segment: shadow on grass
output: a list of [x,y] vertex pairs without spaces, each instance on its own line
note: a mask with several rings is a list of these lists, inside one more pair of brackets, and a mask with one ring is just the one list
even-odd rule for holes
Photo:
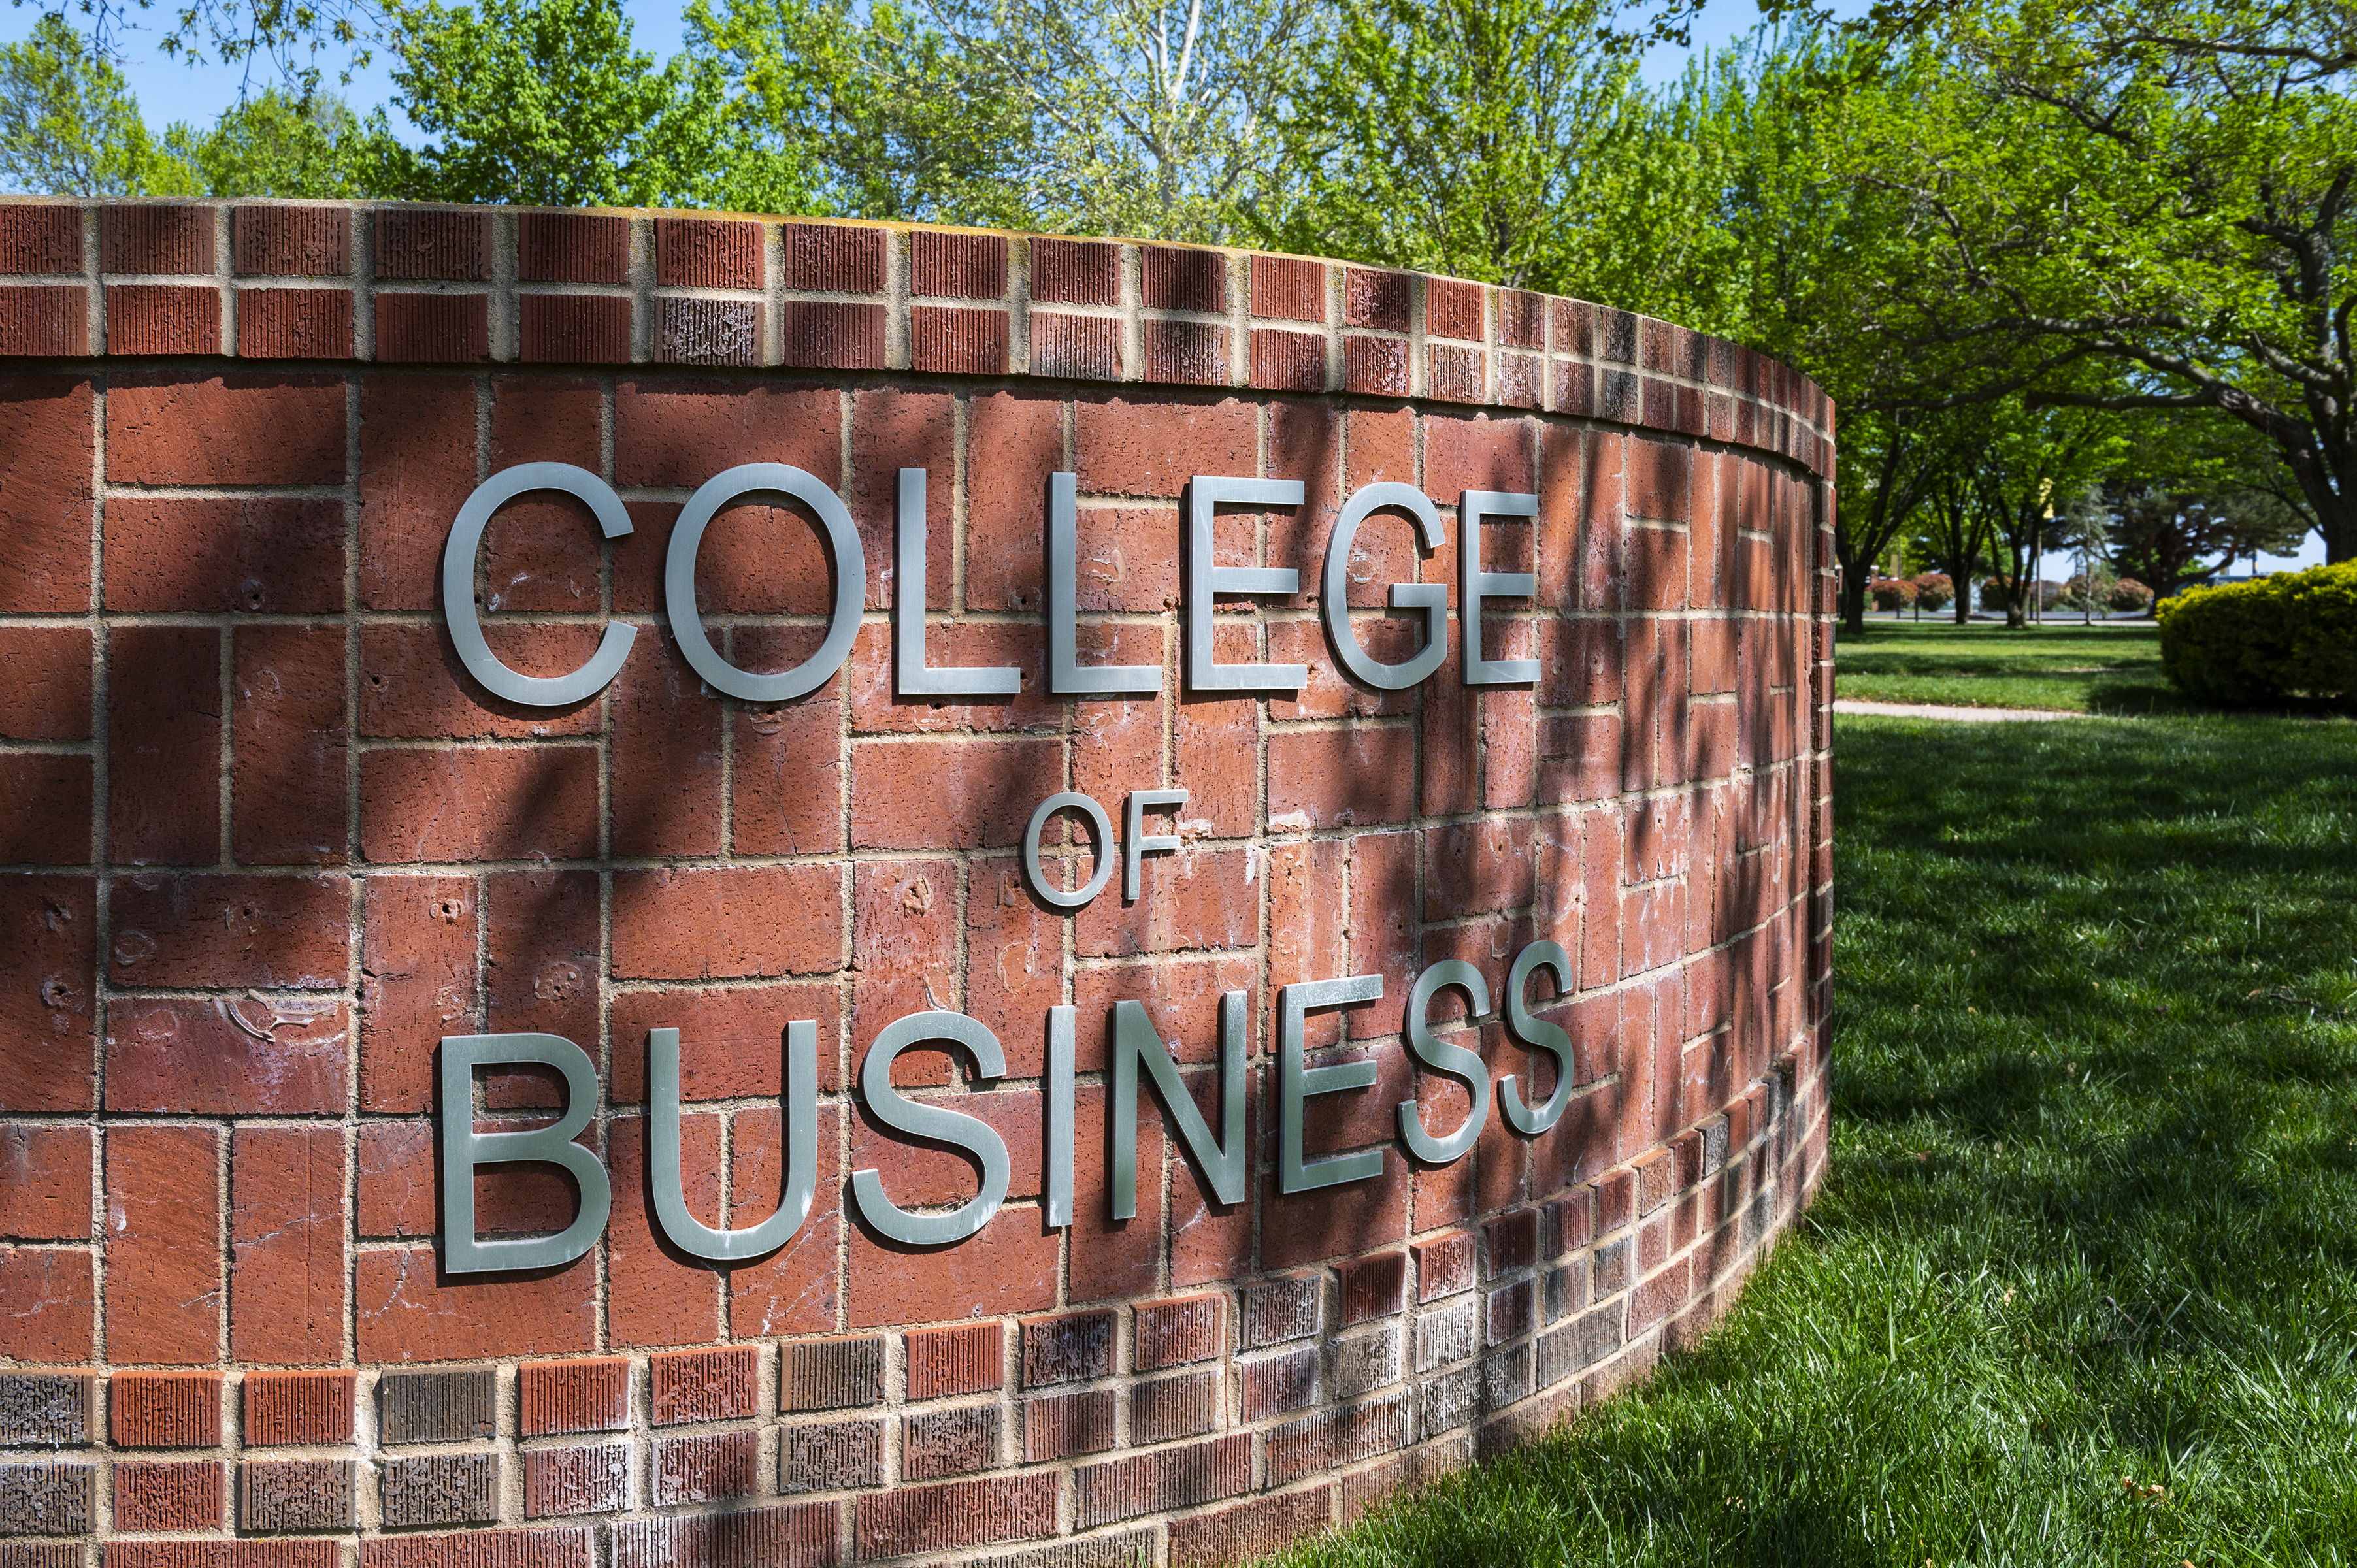
[[1444,1482],[1298,1555],[1303,1563],[2344,1563],[2357,1534],[2357,726],[2270,718],[1990,727],[1845,720],[1837,733],[1838,980],[1832,1173],[1819,1203],[1704,1347],[1533,1449]]

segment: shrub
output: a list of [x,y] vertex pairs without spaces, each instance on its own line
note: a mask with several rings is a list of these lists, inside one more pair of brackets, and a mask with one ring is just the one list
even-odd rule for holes
[[1936,612],[1945,608],[1954,601],[1955,594],[1953,581],[1943,573],[1927,572],[1911,579],[1917,590],[1917,604],[1923,610]]
[[1887,611],[1899,611],[1911,606],[1918,596],[1918,586],[1910,580],[1886,577],[1870,580],[1867,589],[1877,609]]
[[2152,589],[2132,577],[2121,577],[2113,584],[2105,596],[2105,604],[2113,610],[2142,614],[2151,607],[2155,596]]
[[2357,709],[2357,561],[2272,575],[2250,583],[2190,589],[2158,607],[2163,666],[2173,682],[2195,699],[2228,706],[2264,705],[2299,696]]

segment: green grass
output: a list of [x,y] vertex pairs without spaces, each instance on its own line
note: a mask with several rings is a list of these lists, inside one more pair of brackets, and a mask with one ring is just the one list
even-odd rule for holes
[[1857,700],[2048,709],[2113,714],[2187,712],[2192,707],[2169,685],[2160,667],[2158,628],[2149,623],[2093,628],[2056,623],[2013,631],[1993,622],[1966,625],[1869,619],[1863,637],[1844,632],[1836,642],[1837,696]]
[[2300,1564],[2357,1562],[2357,725],[2283,719],[2158,718],[2144,723],[1992,726],[1857,718],[1838,721],[1839,900],[1831,1170],[1821,1197],[1703,1347],[1543,1443],[1416,1494],[1284,1561],[1308,1565],[1869,1564]]

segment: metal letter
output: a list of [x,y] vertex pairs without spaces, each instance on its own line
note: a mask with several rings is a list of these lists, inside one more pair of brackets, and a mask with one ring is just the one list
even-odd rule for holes
[[[845,661],[854,643],[864,602],[866,577],[863,548],[853,520],[834,491],[808,471],[783,464],[756,463],[729,467],[694,491],[679,516],[665,556],[664,579],[665,611],[678,649],[704,682],[716,691],[751,703],[783,703],[808,693],[825,682]],[[818,650],[800,666],[776,673],[754,673],[732,665],[715,650],[701,621],[696,601],[695,571],[701,539],[715,515],[748,494],[781,496],[803,501],[816,516],[834,562],[835,591],[827,635]]]
[[1572,1045],[1564,1030],[1553,1022],[1530,1015],[1523,993],[1532,972],[1544,968],[1553,974],[1558,992],[1567,993],[1571,984],[1571,962],[1560,943],[1545,940],[1530,943],[1520,951],[1511,966],[1504,994],[1506,1029],[1514,1039],[1528,1047],[1548,1051],[1555,1059],[1555,1085],[1548,1100],[1535,1110],[1526,1109],[1515,1076],[1505,1076],[1498,1084],[1500,1111],[1510,1126],[1518,1133],[1531,1137],[1548,1130],[1559,1121],[1568,1104],[1573,1083],[1574,1063]]
[[608,622],[592,659],[569,674],[554,677],[528,677],[506,666],[490,650],[481,628],[474,591],[475,568],[483,533],[497,509],[519,495],[534,490],[557,490],[576,497],[590,508],[606,539],[630,535],[633,527],[615,491],[596,475],[568,463],[535,462],[516,465],[489,478],[469,495],[455,520],[443,553],[441,581],[445,613],[454,649],[468,674],[494,695],[520,704],[551,707],[570,705],[597,695],[617,675],[635,641],[635,628]]
[[1535,573],[1489,573],[1480,567],[1480,526],[1489,516],[1536,518],[1537,503],[1534,494],[1467,490],[1462,493],[1459,508],[1459,617],[1464,631],[1464,684],[1470,686],[1509,684],[1536,681],[1540,669],[1536,660],[1485,660],[1482,654],[1481,608],[1484,598],[1535,596]]
[[1185,600],[1186,684],[1196,692],[1297,693],[1307,682],[1307,666],[1262,664],[1225,665],[1215,662],[1214,628],[1215,599],[1220,595],[1291,596],[1298,592],[1298,573],[1291,568],[1232,568],[1214,565],[1214,519],[1218,506],[1298,507],[1306,497],[1302,481],[1198,475],[1189,484]]
[[1468,1022],[1476,1022],[1490,1010],[1487,984],[1478,968],[1464,960],[1448,960],[1429,965],[1415,981],[1405,1008],[1406,1042],[1423,1068],[1462,1081],[1470,1092],[1471,1105],[1468,1118],[1456,1132],[1440,1138],[1427,1133],[1421,1122],[1415,1097],[1399,1102],[1397,1112],[1402,1139],[1415,1157],[1435,1165],[1451,1163],[1471,1150],[1486,1123],[1490,1103],[1490,1083],[1487,1067],[1475,1050],[1437,1040],[1430,1030],[1428,1014],[1434,993],[1452,986],[1464,991],[1469,1004]]
[[1075,1007],[1060,1004],[1049,1009],[1045,1133],[1044,1224],[1054,1230],[1072,1223],[1076,1099],[1075,1078]]
[[1367,1004],[1381,998],[1383,982],[1380,973],[1287,985],[1280,992],[1279,1090],[1280,1130],[1280,1191],[1288,1194],[1367,1179],[1382,1174],[1384,1155],[1379,1150],[1366,1150],[1305,1162],[1303,1155],[1303,1102],[1313,1096],[1373,1086],[1378,1071],[1372,1059],[1307,1069],[1304,1060],[1304,1021],[1308,1011]]
[[1189,795],[1186,789],[1132,790],[1126,797],[1123,843],[1124,900],[1132,903],[1141,896],[1142,871],[1140,863],[1145,853],[1178,852],[1183,845],[1177,834],[1146,834],[1143,832],[1145,812],[1147,809],[1183,808]]
[[[570,1262],[589,1251],[604,1230],[610,1213],[611,1188],[606,1169],[594,1153],[572,1141],[594,1115],[599,1091],[594,1066],[578,1046],[560,1036],[538,1032],[453,1036],[442,1038],[439,1085],[441,1101],[440,1178],[443,1220],[443,1267],[452,1274],[553,1267]],[[579,1208],[571,1225],[556,1235],[495,1241],[480,1241],[476,1234],[475,1171],[479,1165],[506,1163],[552,1163],[572,1173],[579,1190]],[[474,1069],[491,1064],[538,1063],[554,1068],[565,1079],[565,1110],[555,1122],[527,1131],[479,1133],[474,1129]]]
[[968,695],[1014,695],[1020,691],[1020,671],[1014,667],[928,668],[926,661],[926,613],[928,598],[926,492],[927,470],[906,467],[899,469],[894,596],[892,615],[896,686],[900,694],[914,696]]
[[1446,656],[1448,591],[1446,584],[1393,584],[1388,593],[1392,609],[1421,609],[1426,621],[1424,645],[1415,656],[1394,666],[1372,660],[1359,642],[1349,618],[1348,567],[1359,527],[1373,511],[1389,510],[1405,512],[1415,524],[1421,553],[1428,555],[1445,542],[1440,521],[1429,499],[1412,485],[1386,480],[1363,487],[1346,501],[1329,539],[1323,573],[1320,610],[1331,647],[1347,672],[1361,682],[1379,690],[1403,690],[1417,684],[1437,671]]
[[1161,688],[1161,666],[1080,666],[1077,661],[1076,476],[1067,471],[1050,474],[1047,559],[1050,693],[1057,695],[1105,696],[1157,693]]
[[1110,1218],[1119,1220],[1135,1217],[1138,1064],[1143,1061],[1166,1115],[1174,1122],[1188,1153],[1222,1204],[1240,1204],[1245,1196],[1244,1141],[1247,993],[1231,991],[1222,996],[1221,1139],[1215,1144],[1200,1109],[1187,1090],[1142,1004],[1129,999],[1115,1003],[1112,1021],[1109,1138]]
[[1005,1074],[1004,1054],[994,1035],[978,1021],[956,1012],[931,1011],[900,1017],[879,1033],[862,1064],[859,1084],[870,1115],[888,1130],[960,1148],[974,1156],[983,1169],[977,1196],[957,1208],[940,1214],[912,1213],[896,1207],[885,1195],[877,1169],[854,1171],[851,1190],[863,1218],[886,1239],[911,1246],[946,1245],[978,1233],[1001,1207],[1010,1178],[1008,1154],[996,1130],[978,1119],[935,1104],[905,1099],[890,1081],[892,1063],[904,1049],[941,1039],[965,1047],[974,1062],[974,1082],[991,1082]]
[[795,1234],[813,1207],[815,1184],[816,1024],[812,1020],[792,1020],[786,1029],[786,1080],[782,1105],[788,1168],[778,1208],[766,1221],[743,1229],[714,1229],[694,1219],[683,1197],[681,1159],[680,1032],[675,1028],[650,1029],[648,1038],[646,1155],[658,1228],[677,1247],[694,1256],[715,1261],[748,1261],[776,1251]]
[[[1085,794],[1065,791],[1048,797],[1035,810],[1026,825],[1018,865],[1028,888],[1044,902],[1060,908],[1077,909],[1091,902],[1103,888],[1114,865],[1111,822],[1100,804]],[[1095,872],[1082,888],[1068,893],[1049,886],[1039,863],[1041,834],[1048,821],[1060,810],[1076,809],[1087,818],[1092,830]]]

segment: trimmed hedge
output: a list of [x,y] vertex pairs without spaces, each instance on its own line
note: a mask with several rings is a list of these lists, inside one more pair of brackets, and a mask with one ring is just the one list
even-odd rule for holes
[[2163,666],[2175,685],[2196,700],[2225,706],[2266,705],[2302,697],[2357,710],[2357,561],[2272,575],[2244,584],[2190,589],[2158,605]]

